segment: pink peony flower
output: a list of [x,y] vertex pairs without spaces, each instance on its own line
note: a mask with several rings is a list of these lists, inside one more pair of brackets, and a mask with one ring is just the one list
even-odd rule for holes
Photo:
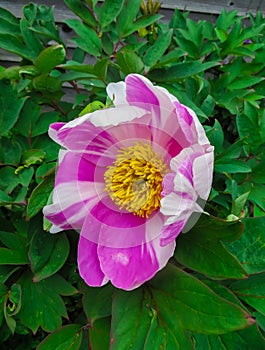
[[49,136],[61,146],[53,196],[53,203],[44,207],[44,214],[52,223],[51,233],[62,230],[75,229],[81,231],[78,249],[78,263],[80,275],[89,286],[101,286],[110,281],[115,286],[128,291],[136,288],[154,276],[156,272],[164,267],[174,252],[175,240],[179,233],[192,223],[187,223],[192,213],[203,211],[202,204],[207,200],[211,187],[213,168],[213,150],[197,117],[193,111],[182,104],[164,88],[154,85],[143,76],[132,74],[127,76],[125,82],[112,83],[107,86],[108,96],[113,100],[114,106],[85,115],[66,124],[58,123],[50,125]]

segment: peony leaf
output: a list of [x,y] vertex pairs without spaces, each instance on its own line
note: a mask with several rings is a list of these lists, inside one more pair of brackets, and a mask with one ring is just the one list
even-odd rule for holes
[[31,218],[37,214],[44,206],[46,204],[51,191],[53,190],[54,182],[54,176],[51,175],[44,178],[44,180],[38,185],[34,188],[28,201],[27,214],[27,218]]
[[63,45],[53,45],[55,46],[50,46],[42,51],[37,58],[35,62],[35,65],[43,75],[48,73],[58,65],[62,63],[65,57],[66,53],[64,48]]
[[149,74],[149,78],[152,80],[159,82],[164,82],[169,83],[167,82],[177,81],[180,79],[186,78],[190,76],[198,74],[207,70],[214,67],[218,66],[219,64],[217,61],[207,62],[202,63],[201,61],[194,61],[192,62],[178,63],[169,67],[168,67],[161,69],[156,69],[152,70]]
[[209,336],[201,335],[197,335],[199,334],[194,335],[194,342],[196,346],[196,350],[214,350],[218,349],[223,350],[254,349],[263,349],[265,340],[261,333],[258,330],[256,325],[252,325],[252,326],[246,329],[236,332],[232,332],[217,336],[213,335]]
[[151,67],[155,65],[159,60],[167,49],[171,42],[172,36],[172,32],[171,30],[164,33],[158,37],[154,43],[147,51],[144,58],[144,62],[146,66]]
[[21,308],[17,316],[24,325],[29,328],[35,333],[40,326],[45,332],[52,332],[62,325],[61,316],[67,318],[67,312],[63,301],[60,295],[70,295],[74,294],[78,291],[58,274],[37,283],[33,282],[31,272],[25,272],[18,281],[22,289],[22,303]]
[[81,1],[77,0],[65,0],[66,5],[78,16],[86,23],[91,26],[94,27],[96,26],[96,20],[89,8],[83,3]]
[[[107,285],[98,289],[93,288],[83,285],[82,289],[83,297],[83,305],[85,313],[90,323],[93,325],[96,320],[106,317],[111,315],[112,300],[112,296],[114,291],[114,287],[110,284]],[[91,304],[91,300],[94,302]]]
[[19,116],[22,107],[26,99],[25,97],[19,97],[18,93],[11,85],[7,80],[0,80],[0,88],[1,92],[0,99],[0,136],[6,134],[13,126],[16,122]]
[[28,264],[29,262],[28,257],[28,253],[26,240],[18,235],[13,233],[0,231],[0,241],[7,247],[1,247],[0,250],[0,265],[17,265]]
[[101,42],[96,32],[88,26],[85,24],[76,19],[69,19],[64,22],[78,34],[78,37],[72,39],[78,46],[79,47],[86,52],[94,56],[99,56],[101,51]]
[[244,232],[241,238],[234,242],[227,245],[228,249],[235,255],[242,264],[247,272],[251,274],[263,272],[265,271],[265,217],[251,218],[246,218],[242,220],[244,224]]
[[181,234],[178,239],[178,242],[175,254],[176,259],[182,264],[194,270],[212,277],[225,278],[244,278],[246,273],[235,256],[234,256],[227,250],[222,241],[230,241],[239,238],[242,232],[243,227],[241,223],[237,222],[229,222],[208,216],[201,216],[201,217],[197,224],[189,232]]
[[116,19],[116,18],[122,9],[124,0],[105,0],[100,10],[99,18],[100,20],[100,24],[102,28],[106,27],[109,24]]
[[82,339],[82,335],[81,326],[77,324],[69,324],[58,329],[53,333],[47,336],[39,345],[36,350],[62,350],[60,349],[69,350],[76,350],[80,349]]
[[147,288],[142,287],[130,292],[117,291],[114,296],[113,306],[111,350],[124,350],[129,348],[146,350],[162,348],[167,350],[176,349],[193,349],[192,343],[187,330],[207,334],[220,334],[244,328],[253,323],[253,321],[247,313],[237,305],[219,296],[202,282],[174,266],[170,264],[152,280],[148,284]]
[[106,318],[101,318],[97,320],[93,323],[93,327],[89,327],[89,339],[91,347],[91,349],[96,350],[109,350],[110,336],[110,317],[104,317]]
[[230,287],[236,294],[240,299],[249,305],[253,308],[265,315],[265,273],[260,273],[262,274],[258,274],[251,276],[249,276],[247,280],[237,281],[231,284]]
[[[184,329],[206,334],[220,334],[244,328],[253,323],[251,317],[242,309],[233,303],[220,297],[207,286],[197,279],[172,265],[169,265],[163,272],[158,274],[150,283],[152,287],[152,293],[160,315],[165,319],[173,323],[175,319],[179,319]],[[170,283],[166,282],[170,280]]]
[[141,59],[134,51],[125,49],[123,50],[118,52],[117,55],[117,62],[121,69],[121,70],[124,74],[135,73],[140,73],[144,70],[144,65]]
[[139,10],[141,2],[141,0],[133,0],[135,1],[128,0],[124,0],[124,3],[120,13],[118,17],[117,18],[117,31],[119,35],[119,37],[121,37],[133,23],[134,20]]
[[56,273],[64,264],[69,254],[69,248],[70,250],[69,242],[65,234],[50,235],[42,231],[37,231],[34,235],[31,242],[29,252],[29,256],[31,263],[31,267],[34,274],[33,281],[37,282],[50,276]]
[[2,284],[0,284],[0,311],[1,309],[0,314],[0,324],[2,324],[4,315],[3,311],[6,299],[7,299],[8,289],[6,285]]

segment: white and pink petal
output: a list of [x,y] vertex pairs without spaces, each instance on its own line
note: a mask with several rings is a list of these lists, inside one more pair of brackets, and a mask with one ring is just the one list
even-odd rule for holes
[[109,281],[105,276],[101,269],[97,251],[98,247],[96,243],[92,242],[81,235],[79,240],[78,247],[78,266],[80,275],[89,286],[96,287],[102,286]]
[[98,252],[101,268],[104,273],[114,286],[126,290],[133,290],[152,278],[156,273],[164,267],[174,252],[175,246],[175,241],[170,242],[167,246],[161,247],[159,238],[154,240],[146,243],[144,242],[139,246],[124,248],[116,248],[101,246],[98,247]]

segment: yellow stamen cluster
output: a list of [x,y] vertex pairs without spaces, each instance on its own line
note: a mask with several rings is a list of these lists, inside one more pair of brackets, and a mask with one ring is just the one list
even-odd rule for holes
[[163,160],[163,158],[153,151],[150,143],[139,142],[127,148],[121,148],[118,153],[115,161],[113,165],[108,167],[104,175],[106,186],[106,190],[109,194],[111,198],[119,207],[142,217],[148,217],[152,212],[160,207],[160,203],[162,188],[162,182],[163,178],[167,172],[167,167]]

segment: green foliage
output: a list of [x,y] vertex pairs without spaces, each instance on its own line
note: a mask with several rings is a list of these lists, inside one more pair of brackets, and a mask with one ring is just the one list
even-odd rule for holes
[[[17,56],[17,63],[6,68],[0,67],[0,262],[0,335],[1,349],[31,350],[68,349],[116,350],[129,349],[210,349],[264,349],[265,319],[264,299],[265,259],[265,160],[265,115],[264,108],[265,86],[265,20],[261,14],[239,17],[235,11],[221,13],[214,24],[205,20],[193,21],[187,13],[176,10],[169,24],[162,21],[156,3],[149,1],[144,7],[140,0],[106,0],[102,5],[95,0],[64,0],[74,16],[64,22],[74,33],[72,40],[73,50],[68,51],[55,23],[52,7],[30,3],[23,8],[23,16],[20,20],[4,8],[0,8],[0,48]],[[122,80],[131,72],[142,74],[165,88],[197,113],[215,150],[215,169],[212,192],[205,208],[209,215],[203,215],[192,229],[178,237],[176,251],[168,266],[142,287],[130,292],[120,291],[109,284],[99,289],[85,286],[78,274],[76,263],[77,233],[69,231],[52,235],[48,233],[51,224],[42,218],[41,210],[51,199],[59,147],[46,134],[52,122],[66,122],[86,113],[104,107],[106,102],[106,87],[108,83]],[[69,84],[71,88],[71,99],[64,95]]]

